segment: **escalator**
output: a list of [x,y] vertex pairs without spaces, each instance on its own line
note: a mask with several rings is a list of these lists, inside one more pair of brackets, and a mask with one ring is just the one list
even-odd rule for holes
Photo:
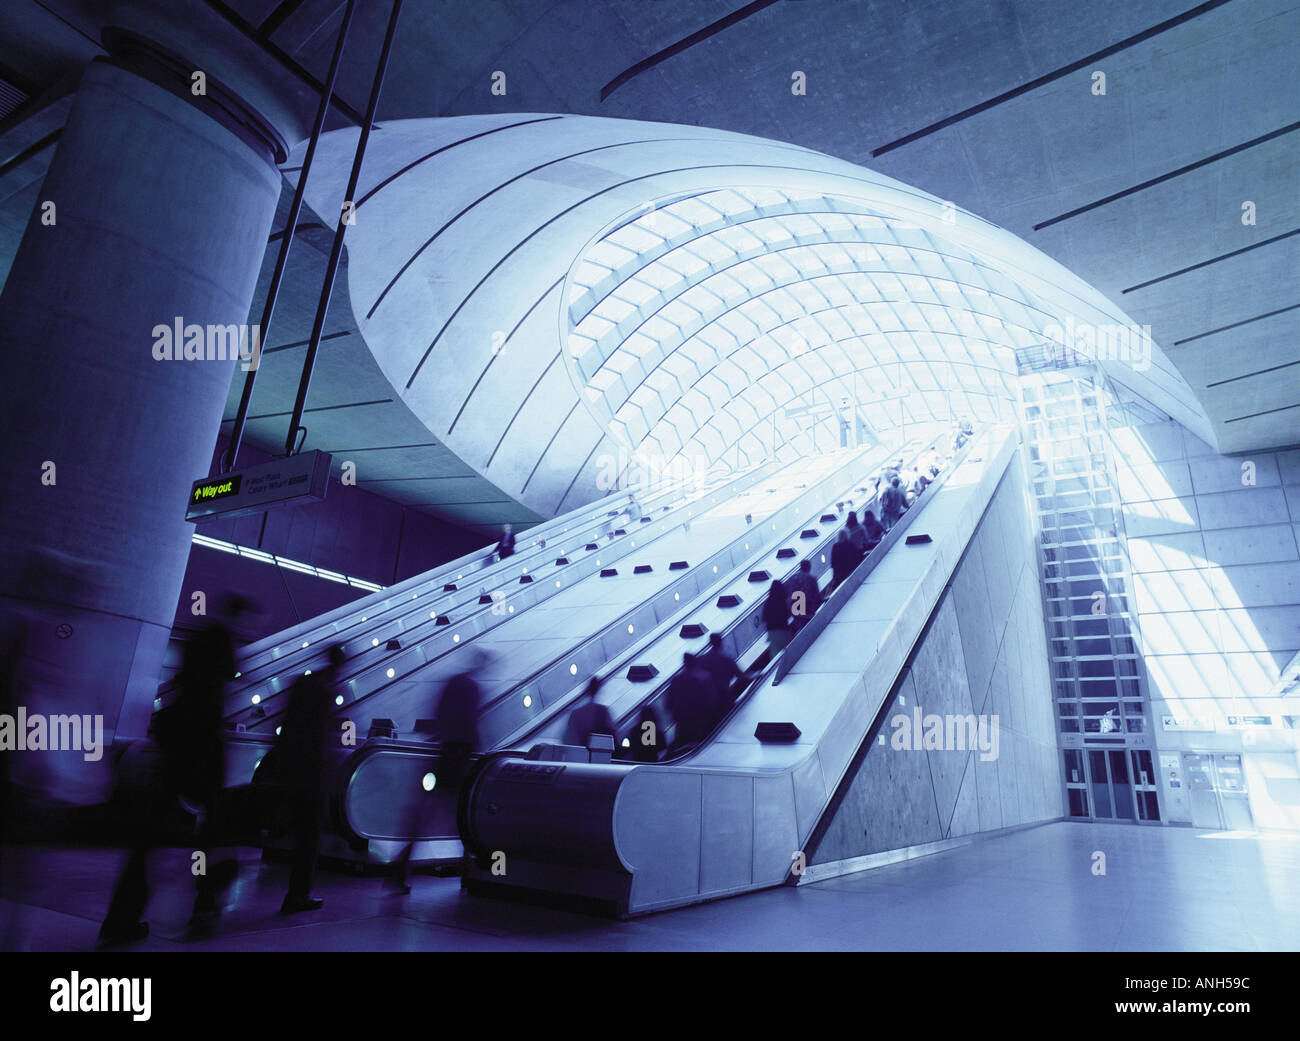
[[[791,577],[802,558],[808,559],[819,582],[829,570],[830,549],[848,511],[872,508],[875,504],[862,475],[881,463],[901,456],[911,462],[928,442],[918,440],[891,451],[874,450],[852,463],[840,479],[813,486],[789,508],[748,528],[733,544],[721,567],[705,561],[691,597],[659,603],[658,625],[643,628],[644,638],[611,656],[603,645],[591,669],[609,675],[600,695],[619,720],[616,756],[630,756],[631,732],[641,704],[662,699],[686,652],[700,652],[707,646],[709,632],[721,633],[726,651],[747,666],[760,655],[763,633],[757,624],[770,579]],[[382,859],[382,846],[403,841],[410,826],[409,796],[429,803],[440,801],[425,794],[436,781],[436,751],[428,746],[404,742],[373,742],[357,752],[340,776],[345,778],[339,797],[341,829],[356,844],[363,842]],[[589,750],[559,745],[569,708],[580,693],[588,671],[583,670],[576,685],[571,680],[550,713],[523,720],[518,710],[520,690],[497,702],[483,717],[484,747],[527,748],[533,758],[592,761]],[[434,815],[449,830],[436,836],[426,821],[424,834],[431,854],[448,849],[455,836],[453,807],[447,801]],[[901,522],[860,569],[865,574],[908,527]],[[904,520],[919,512],[915,506]]]
[[[650,538],[634,539],[632,531],[616,537],[613,546],[626,545],[623,557],[612,557],[609,542],[588,551],[595,560],[588,572],[533,570],[534,585],[550,586],[562,572],[568,586],[517,606],[512,596],[501,615],[477,629],[467,622],[453,628],[437,655],[425,645],[404,676],[366,683],[377,671],[397,668],[390,656],[345,672],[342,715],[353,721],[364,738],[366,719],[383,721],[360,748],[340,748],[332,817],[334,834],[324,852],[345,859],[386,860],[414,834],[425,837],[414,859],[436,860],[459,855],[453,807],[436,792],[435,735],[429,732],[435,697],[449,677],[464,668],[464,651],[473,646],[494,652],[495,662],[480,684],[493,695],[480,708],[479,730],[487,748],[509,743],[519,733],[538,730],[564,713],[590,676],[621,657],[635,654],[664,630],[680,628],[672,620],[688,610],[718,582],[766,552],[777,553],[776,542],[807,531],[809,512],[817,519],[826,500],[863,498],[862,479],[892,455],[879,446],[815,457],[773,473],[766,466],[684,506],[672,504]],[[255,779],[283,710],[239,709],[232,719],[247,728],[228,741],[231,783]],[[416,732],[417,739],[393,740],[390,723],[400,720],[402,733]]]
[[[872,727],[1018,449],[1018,435],[1001,428],[977,436],[854,574],[719,724],[706,740],[665,763],[639,766],[502,753],[485,758],[463,794],[460,823],[471,851],[464,884],[474,892],[543,894],[592,901],[618,916],[636,915],[780,884],[788,878]],[[759,724],[783,724],[786,740],[756,741]]]

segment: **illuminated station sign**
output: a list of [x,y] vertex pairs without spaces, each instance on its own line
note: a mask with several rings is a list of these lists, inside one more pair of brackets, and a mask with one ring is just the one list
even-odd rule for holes
[[332,455],[321,451],[311,451],[261,464],[234,472],[195,482],[192,487],[186,513],[186,520],[194,521],[213,516],[232,516],[260,512],[275,505],[320,501],[326,498]]

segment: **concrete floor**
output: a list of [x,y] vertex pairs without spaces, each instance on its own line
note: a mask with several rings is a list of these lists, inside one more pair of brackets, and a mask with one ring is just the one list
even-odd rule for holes
[[[417,876],[411,896],[390,895],[381,881],[322,871],[316,891],[327,900],[322,911],[285,918],[277,913],[288,871],[283,865],[262,863],[250,849],[226,911],[204,938],[186,936],[192,894],[187,857],[176,849],[157,853],[153,865],[155,892],[147,915],[153,934],[135,949],[164,951],[479,950],[559,951],[680,950],[1041,950],[1120,951],[1151,950],[1296,950],[1300,943],[1300,836],[1057,822],[900,864],[795,888],[785,887],[626,922],[609,921],[571,912],[464,896],[456,879]],[[5,949],[71,951],[94,949],[99,924],[122,856],[114,851],[41,847],[5,851],[6,893],[27,892],[25,901],[0,901],[0,927]],[[1096,852],[1105,854],[1105,874],[1093,874]]]

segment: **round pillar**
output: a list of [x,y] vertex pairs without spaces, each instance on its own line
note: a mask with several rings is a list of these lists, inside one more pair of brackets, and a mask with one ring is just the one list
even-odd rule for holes
[[[224,349],[225,333],[208,334],[208,327],[245,326],[281,187],[279,141],[208,74],[207,96],[187,96],[184,63],[153,63],[137,37],[126,58],[96,60],[88,66],[0,299],[0,343],[6,363],[0,394],[5,436],[0,464],[0,594],[10,630],[20,630],[27,646],[16,696],[31,711],[102,714],[106,739],[143,734],[148,722],[195,528],[183,518],[191,482],[207,474],[232,376],[243,364]],[[166,346],[163,328],[173,340],[178,325],[204,331],[204,358],[186,361],[183,342]]]

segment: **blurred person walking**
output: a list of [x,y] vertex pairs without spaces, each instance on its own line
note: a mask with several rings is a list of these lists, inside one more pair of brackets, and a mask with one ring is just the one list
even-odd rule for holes
[[615,726],[608,707],[598,702],[596,696],[602,681],[594,675],[588,682],[578,704],[569,714],[563,739],[564,744],[586,747],[594,734],[606,734],[612,737],[615,733]]
[[288,890],[281,906],[281,914],[288,914],[319,909],[324,901],[311,895],[320,840],[321,822],[326,795],[334,690],[345,655],[342,645],[332,645],[327,652],[328,665],[325,669],[298,678],[291,689],[284,719],[276,745],[279,779],[283,787],[294,842]]
[[[439,699],[435,719],[440,741],[440,754],[435,772],[434,789],[455,803],[468,773],[472,755],[479,749],[478,714],[482,696],[478,679],[491,663],[491,656],[481,648],[471,648],[465,669],[449,678]],[[395,873],[388,884],[401,893],[410,893],[409,862],[415,841],[413,836],[394,861]],[[424,818],[425,803],[419,802],[415,818],[416,824]]]

